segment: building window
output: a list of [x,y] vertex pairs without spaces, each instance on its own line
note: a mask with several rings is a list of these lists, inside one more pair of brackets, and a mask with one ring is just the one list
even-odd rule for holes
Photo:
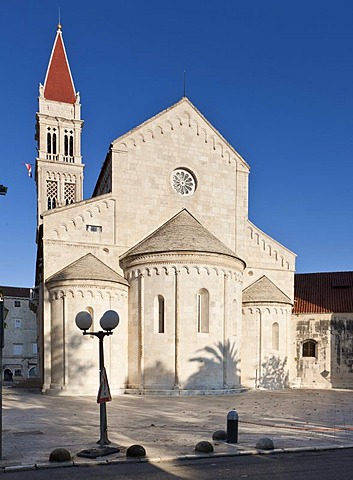
[[14,307],[21,307],[21,301],[17,300],[15,300],[14,303]]
[[204,289],[200,289],[197,295],[197,325],[198,333],[209,333],[209,294],[208,290],[203,288]]
[[188,169],[180,168],[173,171],[171,177],[171,183],[172,187],[177,194],[184,196],[189,196],[195,193],[196,189],[196,179],[194,175]]
[[72,158],[73,156],[73,133],[71,130],[70,135],[71,133],[69,140],[69,154]]
[[14,319],[14,325],[15,329],[20,329],[22,325],[22,323],[21,319]]
[[23,345],[21,344],[15,344],[14,343],[13,348],[14,355],[22,355],[23,353]]
[[48,210],[56,208],[58,196],[58,185],[56,181],[48,180],[47,183],[47,194]]
[[56,155],[57,151],[57,139],[56,128],[53,128],[53,132],[50,127],[48,127],[47,136],[47,152],[49,155],[49,159],[56,159],[51,155]]
[[67,157],[73,157],[73,132],[71,129],[69,133],[66,129],[65,131],[64,138],[64,161],[68,161],[70,162],[73,160],[70,158]]
[[[52,146],[51,135],[50,131],[48,131],[47,136],[47,153],[51,154],[52,152]],[[50,129],[51,128],[47,129],[50,130]]]
[[316,357],[316,352],[317,344],[318,343],[313,340],[307,340],[309,341],[305,341],[302,346],[302,356],[305,357]]
[[36,366],[32,367],[31,367],[28,372],[28,377],[30,378],[37,377],[38,375],[38,371]]
[[19,368],[15,368],[14,372],[14,376],[17,377],[21,377],[22,375],[22,370]]
[[67,205],[71,204],[75,202],[75,184],[73,183],[65,183],[64,186],[64,196],[65,204]]
[[38,349],[37,347],[37,343],[32,343],[32,354],[37,354]]
[[232,333],[235,337],[237,334],[237,313],[238,315],[237,300],[235,299],[233,300],[232,319]]
[[279,324],[276,322],[275,321],[272,325],[272,349],[279,351]]
[[158,308],[157,306],[158,318],[158,333],[164,333],[165,331],[165,301],[163,296],[158,294],[157,298],[157,302]]
[[86,231],[93,232],[97,232],[101,233],[102,231],[102,226],[96,225],[86,225]]

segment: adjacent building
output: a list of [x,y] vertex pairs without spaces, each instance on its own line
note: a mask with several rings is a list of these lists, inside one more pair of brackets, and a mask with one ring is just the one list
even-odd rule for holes
[[0,289],[2,289],[4,296],[4,309],[6,313],[4,333],[3,364],[3,380],[6,382],[12,382],[31,385],[38,385],[39,378],[38,363],[38,332],[36,314],[30,309],[31,295],[31,289],[5,286]]

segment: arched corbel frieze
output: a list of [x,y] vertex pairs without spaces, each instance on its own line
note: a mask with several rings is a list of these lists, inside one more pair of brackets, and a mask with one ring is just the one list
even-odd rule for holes
[[168,125],[169,125],[171,131],[175,130],[174,129],[174,127],[171,121],[170,120],[166,120],[165,124],[166,123]]
[[187,123],[190,128],[191,126],[191,117],[189,112],[188,111],[184,111],[183,115],[187,118]]
[[199,125],[197,121],[196,120],[192,120],[191,125],[191,126],[195,126],[196,130],[196,135],[199,136]]

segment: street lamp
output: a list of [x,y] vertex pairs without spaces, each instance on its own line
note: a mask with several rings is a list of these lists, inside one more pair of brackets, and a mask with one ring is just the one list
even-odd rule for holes
[[5,196],[7,193],[8,187],[4,186],[5,185],[0,184],[0,195]]
[[89,312],[85,311],[81,311],[76,315],[75,322],[79,329],[83,331],[83,335],[93,335],[99,339],[99,360],[100,384],[97,401],[100,403],[100,438],[98,442],[101,448],[110,443],[107,433],[107,423],[106,402],[111,400],[108,383],[105,371],[104,362],[104,358],[103,341],[105,336],[113,335],[113,330],[119,323],[119,317],[118,313],[112,310],[107,310],[100,319],[100,324],[103,330],[96,332],[88,331],[92,324],[92,318]]

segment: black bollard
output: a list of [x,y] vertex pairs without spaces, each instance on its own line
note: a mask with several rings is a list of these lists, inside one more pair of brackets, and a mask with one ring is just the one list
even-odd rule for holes
[[237,443],[238,441],[238,413],[234,410],[233,410],[228,413],[227,418],[227,443]]

